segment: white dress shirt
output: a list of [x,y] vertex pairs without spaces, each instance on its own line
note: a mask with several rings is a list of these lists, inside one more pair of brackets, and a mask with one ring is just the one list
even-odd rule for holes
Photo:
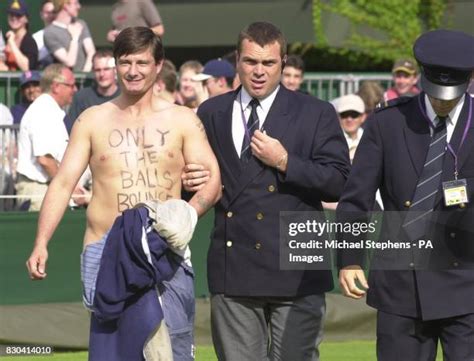
[[[234,145],[238,156],[240,157],[245,133],[244,120],[246,125],[247,124],[251,111],[249,104],[251,102],[252,98],[244,88],[243,86],[233,103],[232,124],[232,136]],[[273,92],[269,94],[266,98],[259,100],[260,104],[257,108],[257,113],[259,121],[259,129],[262,130],[269,111],[280,87],[279,85]],[[242,108],[244,115],[245,119],[243,119],[242,112]]]
[[[450,117],[446,120],[447,132],[447,142],[449,143],[453,133],[456,125],[465,100],[465,96],[463,95],[456,105],[447,116]],[[437,116],[429,100],[428,95],[425,94],[425,102],[426,114],[433,124],[435,124],[437,120],[436,121]],[[430,126],[430,132],[433,132],[433,130]]]

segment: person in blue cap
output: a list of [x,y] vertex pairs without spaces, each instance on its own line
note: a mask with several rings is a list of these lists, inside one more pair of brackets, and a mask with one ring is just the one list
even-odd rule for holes
[[[233,84],[236,73],[234,66],[226,60],[220,58],[211,60],[206,63],[202,72],[195,75],[191,78],[195,82],[200,83],[198,86],[196,83],[196,92],[198,96],[198,101],[200,105],[205,100],[228,92],[233,90]],[[200,92],[200,84],[205,90]]]
[[20,90],[22,98],[21,102],[12,106],[10,110],[13,116],[14,124],[20,124],[22,118],[27,109],[32,102],[41,95],[41,89],[40,84],[41,76],[38,71],[25,71],[20,77]]
[[382,361],[435,361],[439,342],[442,347],[444,360],[459,361],[474,360],[474,273],[472,269],[474,258],[473,236],[474,228],[474,141],[473,100],[466,92],[474,65],[474,37],[458,31],[436,30],[422,34],[413,46],[414,55],[421,69],[421,93],[414,97],[402,97],[385,103],[369,117],[347,182],[337,210],[338,219],[343,221],[348,214],[367,215],[372,209],[377,189],[380,189],[385,210],[402,217],[402,227],[397,228],[406,240],[415,242],[433,236],[435,242],[430,254],[429,263],[414,250],[409,253],[409,261],[396,256],[390,260],[396,264],[396,270],[384,268],[371,268],[367,282],[362,268],[364,252],[343,249],[338,255],[339,279],[342,291],[348,297],[359,299],[367,294],[367,304],[377,309],[377,360]]

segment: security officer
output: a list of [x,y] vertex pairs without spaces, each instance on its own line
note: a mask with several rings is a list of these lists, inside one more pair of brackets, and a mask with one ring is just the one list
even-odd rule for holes
[[[474,151],[474,137],[473,100],[466,92],[474,65],[474,37],[458,31],[436,30],[421,35],[414,44],[414,54],[421,68],[422,93],[412,98],[400,98],[389,102],[378,110],[369,118],[337,211],[341,219],[350,211],[365,214],[371,210],[377,189],[381,190],[385,211],[405,212],[403,229],[411,240],[421,239],[433,229],[433,223],[428,222],[433,210],[444,220],[443,243],[449,247],[454,244],[472,252],[472,232],[474,228]],[[377,309],[377,356],[379,361],[435,361],[439,340],[442,346],[445,360],[456,361],[474,360],[474,272],[461,268],[459,262],[453,261],[448,268],[419,270],[414,263],[406,264],[405,270],[370,270],[368,285],[362,267],[363,253],[344,250],[339,255],[341,289],[346,296],[357,299],[363,297],[367,291],[367,303]],[[451,256],[455,259],[455,251]]]
[[280,267],[280,211],[322,211],[321,201],[336,201],[342,191],[349,169],[349,161],[347,147],[333,107],[328,103],[298,92],[291,91],[280,85],[281,72],[286,58],[286,41],[280,30],[270,23],[256,22],[241,31],[237,46],[237,69],[242,86],[235,91],[211,98],[199,106],[198,115],[203,122],[211,145],[218,160],[224,187],[222,199],[215,205],[215,221],[208,256],[208,278],[211,295],[211,326],[214,346],[219,360],[225,361],[246,360],[317,361],[320,357],[316,347],[321,341],[323,316],[325,311],[325,293],[333,288],[331,270],[290,269],[286,271]]

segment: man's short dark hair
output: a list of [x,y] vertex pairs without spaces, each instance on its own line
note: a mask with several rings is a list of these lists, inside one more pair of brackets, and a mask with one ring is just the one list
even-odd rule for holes
[[164,49],[160,37],[155,34],[152,30],[146,27],[128,27],[120,32],[115,41],[113,47],[113,51],[114,59],[117,61],[121,56],[133,54],[151,49],[155,62],[158,63],[164,58]]
[[228,87],[232,89],[233,87],[234,82],[234,78],[226,77],[225,76],[225,80]]
[[178,78],[176,68],[172,62],[168,60],[165,60],[162,67],[161,71],[158,73],[157,77],[157,81],[160,80],[164,83],[166,91],[170,92],[171,93],[175,92],[177,90],[177,86]]
[[108,49],[98,49],[94,55],[93,54],[92,62],[93,62],[98,58],[104,58],[109,57],[113,58],[113,55],[112,50]]
[[250,41],[256,42],[259,46],[263,47],[273,43],[278,42],[280,46],[280,54],[282,59],[286,55],[287,49],[287,43],[285,38],[281,31],[274,25],[270,23],[266,22],[256,22],[251,24],[245,28],[239,33],[237,47],[238,53],[241,53],[242,42],[246,39]]
[[288,55],[285,66],[288,67],[292,67],[299,70],[303,73],[304,73],[304,69],[305,67],[303,59],[299,56],[294,54],[290,55]]

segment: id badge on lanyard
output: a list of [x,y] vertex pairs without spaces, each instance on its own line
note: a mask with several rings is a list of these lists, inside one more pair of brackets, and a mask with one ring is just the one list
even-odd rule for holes
[[[471,124],[472,108],[472,98],[468,95],[469,103],[469,109],[467,122],[463,134],[462,139],[456,152],[449,142],[447,148],[454,159],[454,180],[442,182],[443,194],[444,202],[445,206],[449,207],[457,205],[464,207],[466,203],[469,203],[467,183],[467,179],[458,179],[458,156],[462,146],[467,136],[467,134]],[[427,117],[424,111],[421,111],[429,121],[431,127],[432,125],[431,121]]]

